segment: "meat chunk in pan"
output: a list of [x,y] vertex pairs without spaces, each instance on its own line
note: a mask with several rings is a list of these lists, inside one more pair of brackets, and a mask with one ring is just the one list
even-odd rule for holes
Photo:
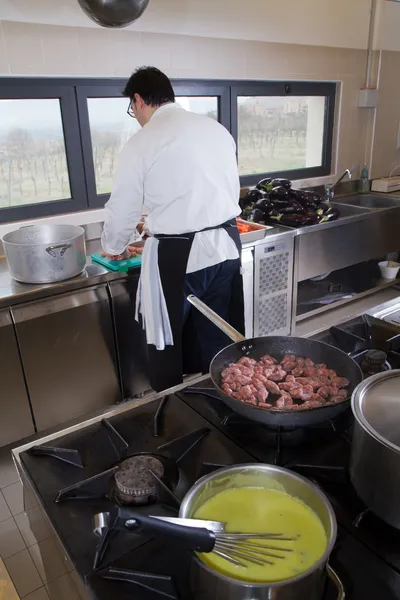
[[284,394],[279,397],[275,404],[276,408],[283,409],[285,409],[293,405],[293,401],[292,397],[288,394]]
[[315,364],[311,358],[297,356],[287,353],[280,362],[270,354],[266,354],[258,361],[248,356],[241,357],[238,362],[229,364],[221,373],[221,388],[224,393],[248,405],[262,409],[285,410],[305,410],[343,402],[349,395],[348,388],[350,384],[347,378],[342,377],[322,363]]

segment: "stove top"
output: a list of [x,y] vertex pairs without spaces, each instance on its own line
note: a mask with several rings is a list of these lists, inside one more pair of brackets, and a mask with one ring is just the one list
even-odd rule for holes
[[[297,471],[315,482],[325,491],[333,505],[339,524],[338,540],[330,561],[344,583],[347,598],[351,600],[385,599],[400,600],[400,532],[389,527],[368,511],[353,491],[347,474],[352,428],[351,409],[332,422],[305,429],[271,429],[232,414],[229,408],[213,395],[211,382],[205,382],[206,395],[198,388],[187,389],[159,400],[153,401],[59,438],[53,446],[38,445],[20,454],[23,468],[38,495],[44,509],[81,577],[86,581],[88,596],[94,600],[119,599],[152,600],[163,599],[188,600],[192,597],[189,580],[191,555],[178,547],[121,529],[113,530],[94,517],[100,513],[112,513],[121,501],[135,502],[135,510],[152,515],[176,516],[183,496],[199,477],[223,466],[249,462],[275,463]],[[361,364],[367,350],[376,349],[385,352],[384,368],[400,368],[398,332],[393,326],[371,318],[360,318],[315,337],[349,351]],[[145,464],[147,468],[146,478],[136,472],[132,480],[128,469]],[[338,592],[328,583],[323,600],[334,600]],[[116,480],[115,474],[120,472],[120,464],[128,471]]]

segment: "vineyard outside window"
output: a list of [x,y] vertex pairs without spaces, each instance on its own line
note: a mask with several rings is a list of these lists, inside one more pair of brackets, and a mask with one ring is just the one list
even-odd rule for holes
[[71,198],[71,195],[59,99],[0,99],[0,209]]
[[288,96],[284,97],[274,96],[239,96],[237,100],[238,104],[238,159],[240,176],[273,172],[280,172],[322,166],[325,114],[325,97]]

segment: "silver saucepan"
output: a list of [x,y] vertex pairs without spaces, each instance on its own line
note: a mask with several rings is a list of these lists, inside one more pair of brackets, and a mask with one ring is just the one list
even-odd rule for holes
[[[341,581],[329,565],[328,561],[336,540],[337,524],[333,510],[326,496],[313,484],[302,476],[283,468],[265,464],[241,464],[220,469],[199,479],[185,496],[180,507],[178,519],[160,519],[146,516],[134,509],[123,507],[118,508],[117,519],[112,521],[125,529],[158,538],[167,543],[179,544],[183,548],[196,549],[191,568],[191,596],[195,600],[223,599],[230,600],[322,600],[327,576],[332,580],[338,591],[337,600],[344,600],[345,594]],[[326,533],[327,543],[326,550],[318,561],[305,572],[282,581],[270,583],[245,581],[222,574],[205,563],[197,552],[210,552],[209,548],[203,549],[205,531],[207,547],[209,542],[209,531],[202,529],[191,530],[188,520],[196,518],[196,512],[209,499],[220,492],[233,487],[251,487],[271,489],[278,489],[300,500],[314,511],[321,521]],[[96,529],[102,526],[101,521],[97,518]]]

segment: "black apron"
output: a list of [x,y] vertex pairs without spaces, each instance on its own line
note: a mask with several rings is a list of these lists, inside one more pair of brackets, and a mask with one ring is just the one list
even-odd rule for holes
[[[232,219],[218,226],[206,228],[198,232],[193,232],[176,235],[154,235],[159,240],[158,255],[158,264],[161,282],[168,312],[174,342],[174,346],[166,346],[164,350],[160,351],[153,345],[148,345],[149,380],[153,389],[159,392],[182,383],[183,379],[182,375],[201,371],[201,367],[196,358],[196,333],[189,317],[184,325],[185,280],[188,260],[194,238],[196,233],[224,228],[237,247],[240,259],[241,253],[241,245],[239,232],[236,223],[236,219]],[[244,334],[244,309],[242,277],[239,260],[237,272],[234,279],[228,320],[230,324]]]

